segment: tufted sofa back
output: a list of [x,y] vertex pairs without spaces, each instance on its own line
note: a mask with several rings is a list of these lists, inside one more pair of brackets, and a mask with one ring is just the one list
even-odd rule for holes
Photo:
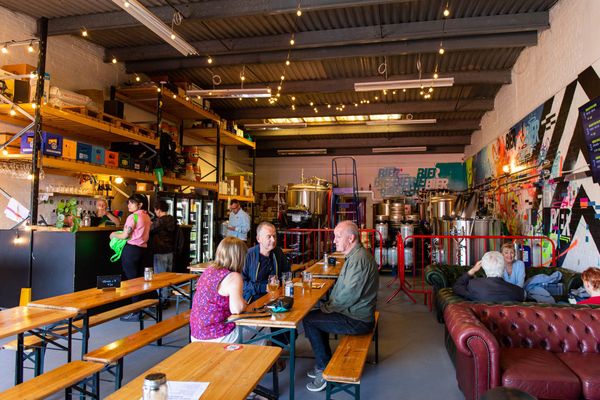
[[557,307],[545,307],[510,305],[490,305],[471,303],[465,303],[495,337],[501,347],[526,348],[538,348],[556,353],[565,352],[600,353],[600,309]]

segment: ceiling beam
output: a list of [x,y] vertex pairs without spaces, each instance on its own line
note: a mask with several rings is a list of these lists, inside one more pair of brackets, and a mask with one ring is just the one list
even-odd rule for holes
[[293,140],[282,140],[278,138],[275,140],[265,140],[266,138],[257,141],[257,149],[265,150],[274,149],[291,149],[314,148],[341,148],[346,147],[355,148],[359,147],[416,146],[433,145],[437,146],[448,145],[467,145],[471,144],[471,134],[465,134],[458,136],[435,136],[431,137],[423,136],[412,136],[410,137],[398,136],[390,138],[385,137],[377,138],[346,138],[342,141],[338,139],[332,139],[308,138],[299,141],[297,137]]
[[221,115],[231,120],[252,119],[289,118],[308,116],[333,116],[356,115],[406,113],[447,112],[458,111],[489,111],[493,110],[494,104],[494,99],[460,99],[462,100],[420,101],[390,103],[382,103],[362,105],[358,108],[348,107],[341,111],[331,111],[328,113],[323,109],[319,115],[314,113],[313,107],[307,106],[298,106],[294,112],[288,107],[266,107],[247,109],[242,109],[216,110]]
[[[549,13],[545,12],[516,14],[430,21],[395,24],[304,32],[295,33],[296,49],[357,44],[382,43],[409,40],[424,39],[434,37],[445,37],[535,31],[549,27]],[[209,54],[214,57],[219,55],[271,51],[287,51],[289,47],[290,33],[281,35],[198,41],[190,43],[197,49],[201,49],[203,54]],[[108,61],[115,57],[122,62],[154,59],[179,58],[180,54],[168,44],[156,44],[143,46],[119,48],[108,48],[105,52],[105,60]]]
[[[440,45],[440,39],[429,39],[427,40],[420,40],[333,47],[326,47],[294,50],[292,54],[292,61],[313,61],[351,57],[373,57],[437,52]],[[243,65],[277,63],[282,63],[287,58],[288,50],[284,51],[223,55],[215,58],[212,64],[208,64],[207,57],[201,56],[176,59],[133,62],[126,62],[127,72],[134,73],[164,72],[172,70],[233,65]],[[533,46],[537,44],[537,32],[530,32],[499,34],[465,37],[448,38],[443,41],[444,48],[448,51],[475,50]]]
[[[281,91],[282,94],[320,93],[334,93],[339,92],[354,91],[354,83],[361,82],[369,82],[383,80],[380,74],[371,78],[326,79],[320,80],[302,80],[290,81],[286,80]],[[454,86],[463,85],[479,84],[502,85],[511,83],[511,70],[491,70],[489,71],[463,71],[440,74],[440,78],[449,77],[454,77]],[[389,75],[387,80],[393,81],[396,80],[406,80],[419,79],[419,74]],[[255,88],[269,86],[274,90],[279,85],[279,81],[265,83],[244,84],[244,88]],[[218,89],[227,89],[240,88],[239,83],[234,85],[220,85]],[[431,78],[426,73],[426,78]]]
[[[357,148],[340,148],[328,149],[327,154],[306,156],[300,156],[278,155],[276,149],[265,150],[257,149],[256,152],[256,157],[262,158],[267,157],[284,157],[288,158],[293,157],[321,157],[342,156],[369,155],[378,156],[383,155],[378,153],[372,153],[372,147],[359,147]],[[391,153],[384,153],[388,155],[393,154],[399,156],[410,154],[452,154],[457,153],[461,154],[464,153],[464,146],[460,145],[455,145],[451,146],[427,146],[427,152],[413,152]]]
[[[206,20],[238,17],[242,16],[288,14],[295,13],[298,8],[299,0],[263,0],[259,1],[237,0],[214,0],[187,4],[179,4],[175,6],[185,19],[199,19]],[[100,13],[50,19],[48,29],[48,35],[78,34],[83,26],[89,31],[112,29],[121,29],[142,26],[139,22],[122,10],[114,12]],[[359,7],[374,5],[411,2],[415,0],[301,0],[301,8],[304,12],[325,10],[339,8]],[[173,15],[173,8],[169,6],[159,6],[148,9],[165,23],[170,23]]]
[[320,126],[312,126],[305,128],[270,130],[255,130],[249,131],[252,136],[258,138],[266,137],[270,138],[275,137],[321,136],[326,135],[333,136],[367,134],[387,133],[426,132],[476,130],[480,128],[480,120],[448,120],[444,121],[440,121],[434,124],[418,124],[396,125],[369,126],[362,124],[343,124]]

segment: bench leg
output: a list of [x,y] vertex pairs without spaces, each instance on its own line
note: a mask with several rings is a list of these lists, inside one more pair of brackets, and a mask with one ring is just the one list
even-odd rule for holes
[[326,389],[326,400],[331,400],[331,395],[333,383],[331,382],[327,382]]
[[115,373],[115,391],[121,388],[123,376],[123,358],[121,358],[117,363]]
[[277,367],[276,363],[275,363],[272,368],[272,373],[273,391],[276,399],[277,398],[279,397],[279,393],[278,376]]
[[17,336],[17,351],[15,357],[15,386],[23,382],[23,371],[24,355],[23,357],[24,345],[23,343],[24,339],[24,334],[20,332]]
[[[158,323],[162,321],[162,308],[159,301],[159,303],[156,306],[156,323]],[[158,346],[162,346],[162,337],[157,340],[157,344]]]
[[92,392],[94,396],[95,399],[99,400],[100,398],[100,381],[99,372],[93,375],[93,388]]
[[360,400],[360,384],[353,385],[355,386],[355,397],[354,395],[355,400]]

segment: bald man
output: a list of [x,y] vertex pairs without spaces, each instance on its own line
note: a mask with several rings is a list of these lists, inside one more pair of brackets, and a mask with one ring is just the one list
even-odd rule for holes
[[373,330],[378,288],[378,270],[372,254],[364,248],[360,242],[359,228],[351,221],[343,221],[338,224],[334,230],[336,250],[345,254],[345,262],[328,301],[321,305],[320,309],[310,312],[303,321],[306,336],[309,340],[315,354],[316,366],[306,374],[314,380],[307,384],[307,390],[315,392],[325,389],[327,383],[323,378],[322,374],[332,355],[329,343],[329,333],[338,334],[363,334]]

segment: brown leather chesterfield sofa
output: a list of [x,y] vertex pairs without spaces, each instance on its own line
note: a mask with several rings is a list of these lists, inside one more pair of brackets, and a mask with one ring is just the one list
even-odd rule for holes
[[546,307],[511,305],[490,305],[464,302],[448,305],[444,311],[444,317],[449,334],[456,347],[455,362],[457,382],[467,400],[478,399],[489,389],[499,386],[517,388],[541,399],[600,399],[600,309],[586,306],[564,307]]

